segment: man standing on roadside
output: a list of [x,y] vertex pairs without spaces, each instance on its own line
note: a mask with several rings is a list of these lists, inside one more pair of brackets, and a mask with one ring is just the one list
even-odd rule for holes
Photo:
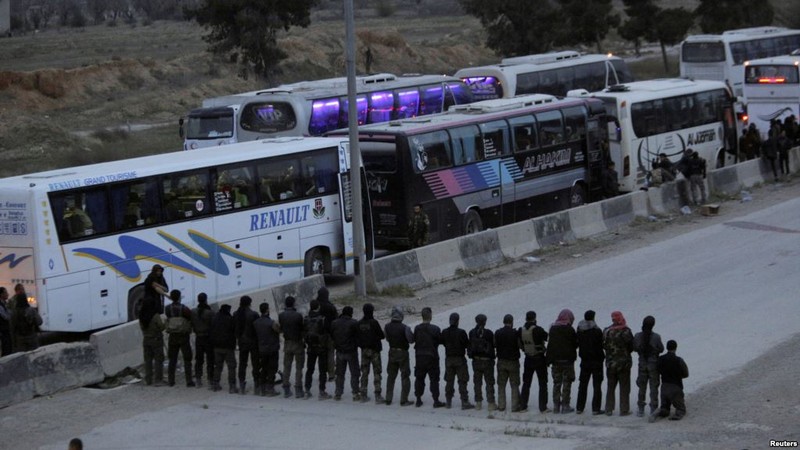
[[580,359],[581,357],[578,395],[576,408],[578,414],[583,413],[588,394],[588,385],[591,378],[593,387],[592,410],[592,415],[598,415],[604,413],[601,409],[602,401],[603,364],[605,357],[603,346],[603,331],[595,324],[595,311],[589,310],[584,313],[584,320],[579,323],[577,329],[577,336]]
[[551,371],[554,383],[553,391],[554,413],[570,413],[575,410],[570,406],[571,398],[571,386],[575,379],[574,363],[577,358],[577,335],[572,325],[575,317],[570,309],[563,309],[559,314],[556,321],[551,325],[549,333],[549,341],[547,349],[547,360],[551,367]]
[[413,206],[413,216],[409,219],[408,230],[408,235],[410,247],[415,248],[426,245],[428,241],[428,233],[430,224],[428,216],[422,209],[422,205],[418,203]]
[[[252,375],[255,383],[257,382],[259,370],[259,358],[257,346],[257,340],[253,324],[259,317],[258,313],[251,310],[252,298],[246,295],[240,298],[240,305],[233,317],[237,341],[239,349],[239,365],[238,369],[239,393],[243,395],[246,393],[246,376],[249,357],[252,365]],[[256,386],[255,392],[259,391],[258,386]]]
[[213,382],[211,389],[216,392],[221,390],[221,376],[224,364],[227,366],[227,370],[229,385],[229,393],[234,394],[239,392],[236,386],[236,359],[235,352],[236,344],[235,327],[231,313],[231,306],[227,304],[222,304],[218,313],[213,318],[210,334],[215,356],[215,368]]
[[362,318],[358,323],[358,340],[361,351],[361,401],[365,402],[369,401],[368,390],[368,381],[370,370],[372,367],[375,404],[383,404],[385,401],[381,394],[382,384],[382,376],[381,378],[382,367],[381,354],[382,346],[381,342],[385,336],[378,321],[374,317],[374,306],[370,303],[365,303],[362,308],[363,314]]
[[213,311],[207,302],[207,294],[202,292],[197,296],[198,306],[192,310],[192,326],[195,336],[195,377],[197,386],[201,388],[202,384],[203,367],[207,360],[207,372],[209,383],[213,380],[214,366],[214,356],[213,347],[210,341],[210,330],[214,315]]
[[494,334],[497,357],[498,411],[505,411],[506,407],[506,398],[505,394],[506,384],[510,382],[511,390],[511,412],[521,412],[519,395],[520,375],[519,359],[520,355],[519,350],[519,333],[513,326],[513,316],[510,314],[505,314],[503,321],[504,326],[496,331]]
[[439,381],[440,377],[440,365],[438,348],[441,342],[441,331],[439,327],[431,323],[433,310],[429,307],[424,307],[421,312],[423,322],[415,327],[414,331],[415,353],[415,385],[416,407],[423,406],[422,398],[425,388],[425,377],[429,377],[430,385],[430,391],[434,401],[433,408],[440,408],[446,406],[440,399]]
[[296,398],[304,398],[303,387],[303,368],[305,364],[305,349],[303,333],[303,328],[304,318],[295,308],[295,298],[289,295],[285,299],[285,310],[279,314],[279,319],[280,329],[284,337],[283,383],[284,397],[289,399],[292,395],[291,386],[291,379],[293,362],[296,369],[294,385]]
[[359,381],[360,381],[360,369],[358,359],[358,350],[357,321],[352,318],[353,310],[352,306],[345,306],[340,317],[333,322],[332,327],[332,336],[336,352],[336,379],[334,400],[340,400],[343,393],[345,375],[349,367],[350,375],[350,383],[353,396],[353,401],[361,401]]
[[311,398],[311,390],[315,365],[318,363],[319,372],[318,377],[318,384],[319,388],[318,399],[325,400],[330,398],[329,394],[326,392],[328,352],[328,344],[331,339],[326,322],[326,318],[321,314],[319,301],[315,299],[310,302],[310,310],[304,321],[305,339],[307,347],[307,366],[305,376],[305,398]]
[[546,349],[545,344],[548,339],[548,333],[536,323],[536,311],[527,311],[526,316],[526,321],[523,327],[519,329],[521,345],[525,355],[520,402],[521,410],[527,410],[531,386],[534,372],[537,376],[538,388],[538,408],[541,413],[547,412],[548,382],[547,372]]
[[384,330],[389,350],[388,354],[387,371],[386,405],[391,405],[394,392],[394,384],[399,370],[401,379],[401,387],[400,406],[408,406],[413,403],[409,401],[410,387],[410,361],[409,352],[410,344],[414,343],[414,337],[410,327],[402,323],[404,318],[404,313],[396,306],[392,309],[391,316],[391,321],[385,325]]
[[167,321],[166,330],[169,336],[168,341],[168,378],[169,386],[174,386],[178,355],[179,351],[183,356],[186,386],[191,387],[195,386],[192,376],[192,350],[190,341],[191,325],[191,310],[180,302],[182,293],[178,290],[172,290],[170,293],[170,298],[172,302],[165,310]]
[[616,385],[620,385],[620,416],[630,415],[630,373],[632,365],[633,337],[631,330],[627,327],[625,318],[619,310],[611,313],[612,325],[606,328],[603,333],[604,343],[604,348],[606,352],[607,377],[608,381],[605,413],[609,416],[613,414],[615,403]]
[[257,395],[273,397],[278,395],[274,388],[275,382],[275,376],[277,372],[280,347],[280,326],[269,316],[269,305],[265,302],[259,305],[259,310],[261,315],[253,324],[254,330],[256,334],[259,356],[259,370],[258,377],[254,382],[256,386],[255,394]]
[[471,343],[465,330],[459,328],[459,324],[460,316],[455,312],[450,315],[449,321],[450,326],[442,331],[441,335],[443,344],[445,348],[445,375],[446,387],[445,386],[446,406],[449,410],[452,406],[452,400],[455,392],[454,385],[456,376],[458,377],[459,391],[461,402],[461,410],[467,410],[475,408],[468,400],[468,391],[467,387],[469,380],[469,373],[465,354]]
[[643,319],[642,330],[634,336],[634,350],[639,354],[637,384],[638,389],[637,416],[642,418],[645,412],[646,398],[646,392],[649,384],[650,392],[650,409],[649,414],[653,414],[658,409],[659,381],[659,374],[657,368],[659,355],[665,350],[659,333],[652,332],[655,324],[655,318],[652,316],[648,316]]
[[[320,311],[323,316],[325,316],[328,335],[331,335],[331,327],[333,323],[338,317],[338,309],[333,305],[329,299],[329,290],[324,286],[318,290],[317,299],[320,304]],[[328,348],[327,355],[328,381],[332,381],[335,380],[335,348],[333,339],[332,338],[327,341]]]
[[488,404],[488,409],[490,412],[497,409],[495,394],[495,359],[494,334],[491,330],[486,329],[487,317],[483,314],[478,314],[475,318],[476,326],[469,332],[470,345],[468,355],[473,359],[472,363],[474,380],[475,410],[481,410],[483,398],[482,391],[482,387],[485,381],[486,391],[486,397]]
[[653,422],[659,417],[665,417],[669,416],[671,405],[675,406],[676,412],[669,420],[680,420],[686,413],[682,379],[687,378],[689,374],[688,368],[684,360],[676,355],[677,346],[677,342],[670,339],[667,343],[667,353],[659,357],[657,366],[661,377],[661,405],[659,410],[650,416],[649,421]]
[[0,287],[0,356],[5,356],[12,353],[11,320],[11,313],[8,308],[7,303],[9,296],[7,289],[4,287]]

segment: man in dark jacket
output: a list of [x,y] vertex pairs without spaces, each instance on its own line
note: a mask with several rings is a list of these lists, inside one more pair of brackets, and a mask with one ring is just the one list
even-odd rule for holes
[[485,381],[486,389],[486,397],[488,404],[488,410],[493,411],[497,409],[495,394],[495,359],[494,334],[491,330],[486,329],[487,317],[483,314],[478,314],[475,318],[476,326],[470,331],[469,335],[470,345],[468,353],[472,361],[474,381],[475,409],[481,410],[483,398],[482,387]]
[[451,313],[449,320],[450,326],[441,332],[441,336],[442,342],[445,348],[445,380],[446,384],[445,388],[446,406],[449,410],[452,406],[452,400],[455,392],[454,385],[456,376],[458,377],[459,391],[461,402],[461,409],[466,410],[473,409],[474,405],[469,402],[467,385],[469,381],[469,374],[465,355],[470,346],[470,342],[467,334],[465,330],[459,328],[459,322],[460,318],[458,313]]
[[[239,351],[239,365],[238,369],[239,393],[243,395],[246,393],[246,376],[249,357],[252,365],[252,375],[254,380],[258,379],[257,375],[259,371],[259,358],[257,346],[257,341],[253,324],[259,317],[258,313],[251,310],[252,298],[246,295],[240,298],[240,305],[233,317],[234,319],[235,330]],[[260,389],[256,386],[255,392],[258,393]]]
[[194,387],[195,385],[192,376],[192,350],[190,341],[191,325],[191,310],[180,302],[182,293],[178,290],[171,290],[170,295],[172,302],[166,309],[165,312],[167,318],[168,348],[168,382],[170,386],[174,386],[178,355],[179,351],[183,357],[186,383],[187,387]]
[[572,325],[574,321],[574,316],[570,309],[563,309],[559,314],[557,319],[551,326],[549,332],[549,342],[547,350],[547,360],[551,367],[551,371],[554,384],[553,389],[554,413],[570,413],[575,410],[570,406],[571,396],[571,386],[575,379],[574,363],[577,358],[577,338],[576,333]]
[[288,398],[292,396],[291,385],[291,379],[293,362],[296,370],[294,385],[296,398],[304,398],[303,389],[303,368],[305,364],[305,349],[303,333],[303,326],[304,318],[295,308],[295,298],[289,295],[285,299],[285,310],[279,314],[279,319],[280,329],[284,337],[283,383],[284,397]]
[[408,406],[413,403],[409,401],[410,387],[410,363],[409,352],[410,344],[414,343],[414,337],[410,327],[402,323],[404,318],[403,312],[399,308],[395,306],[391,313],[391,321],[385,325],[384,329],[387,342],[389,347],[387,367],[386,405],[391,405],[394,392],[394,384],[399,371],[401,378],[401,387],[400,406]]
[[220,385],[223,365],[227,365],[227,369],[229,385],[229,391],[231,394],[238,393],[236,385],[236,362],[235,349],[236,345],[235,326],[230,312],[232,307],[226,304],[222,304],[219,311],[214,317],[210,332],[211,342],[214,349],[215,359],[215,370],[211,389],[218,392],[222,389]]
[[0,287],[0,356],[5,356],[10,354],[13,352],[11,330],[11,312],[8,307],[7,303],[9,296],[7,289],[4,287]]
[[506,384],[510,382],[511,390],[511,412],[521,412],[519,395],[520,375],[519,359],[520,355],[519,346],[519,333],[513,326],[513,316],[509,314],[505,314],[503,321],[504,326],[496,331],[494,334],[497,357],[498,411],[505,411],[506,407],[506,398],[505,394]]
[[18,283],[14,288],[15,294],[11,301],[10,314],[10,328],[12,336],[13,347],[13,351],[18,352],[31,351],[39,348],[39,340],[38,336],[43,320],[36,309],[32,308],[28,302],[28,297],[22,284]]
[[358,323],[358,344],[361,349],[361,400],[365,402],[369,401],[368,390],[368,379],[371,367],[372,368],[375,399],[375,404],[383,404],[385,401],[381,394],[381,390],[382,376],[381,378],[382,367],[381,354],[382,346],[381,342],[385,336],[378,321],[374,317],[374,305],[367,303],[362,307],[363,315],[362,319]]
[[352,318],[353,308],[349,306],[345,306],[340,317],[334,321],[331,327],[332,336],[336,353],[336,383],[334,399],[340,401],[344,388],[344,382],[345,374],[349,367],[350,375],[350,382],[354,401],[361,401],[359,384],[360,376],[360,372],[357,349],[358,342],[357,331],[357,326],[358,322]]
[[606,328],[603,333],[604,347],[606,354],[607,380],[607,389],[605,415],[612,415],[615,407],[615,394],[617,383],[620,387],[620,416],[630,415],[630,373],[632,365],[631,353],[633,349],[633,335],[623,315],[619,310],[611,313],[612,325]]
[[[333,322],[338,318],[338,309],[329,301],[329,292],[327,288],[323,286],[318,290],[317,299],[320,304],[320,311],[326,319],[326,324],[329,333]],[[335,380],[335,348],[333,338],[328,341],[327,363],[328,371],[328,381],[332,381]]]
[[519,329],[521,347],[525,355],[520,400],[520,409],[523,411],[527,410],[531,386],[534,372],[537,376],[538,388],[538,407],[540,412],[547,412],[548,382],[547,372],[546,349],[545,344],[548,339],[548,333],[541,327],[536,324],[536,311],[527,311],[526,316],[526,321],[523,327]]
[[584,313],[584,320],[579,323],[577,329],[577,337],[580,359],[581,357],[578,395],[576,408],[578,414],[583,413],[588,394],[588,385],[591,378],[593,387],[592,410],[592,415],[598,415],[604,413],[601,409],[602,401],[603,365],[605,357],[603,346],[603,335],[602,331],[595,322],[595,311],[589,310]]
[[164,311],[164,297],[169,295],[168,286],[163,274],[164,270],[162,266],[158,264],[155,264],[146,278],[144,282],[144,297],[149,298],[157,305],[159,314]]
[[305,377],[305,395],[307,399],[311,397],[310,390],[312,386],[313,377],[315,366],[318,361],[319,373],[318,377],[319,385],[319,389],[318,400],[325,400],[330,398],[326,391],[328,352],[328,346],[331,339],[329,332],[330,328],[326,322],[325,316],[321,313],[319,301],[315,299],[310,302],[310,310],[304,321],[305,339],[307,347],[307,365]]
[[202,292],[197,296],[198,306],[192,310],[192,328],[195,335],[195,365],[194,370],[197,387],[202,387],[203,366],[207,363],[207,372],[209,383],[213,380],[214,366],[214,356],[213,347],[210,341],[210,330],[214,315],[212,310],[207,301],[207,294]]
[[441,342],[441,331],[439,327],[431,323],[433,310],[429,307],[424,307],[421,312],[423,322],[414,328],[415,356],[416,361],[415,370],[415,385],[416,407],[423,406],[422,397],[425,387],[425,377],[429,377],[430,385],[430,391],[434,401],[433,408],[440,408],[446,405],[439,400],[440,392],[439,388],[440,372],[440,365],[438,348]]
[[266,303],[260,303],[259,310],[261,315],[253,324],[254,329],[257,339],[257,343],[259,355],[259,368],[258,379],[254,381],[257,395],[274,397],[278,395],[274,388],[275,381],[275,377],[278,367],[280,344],[280,333],[281,327],[269,316],[269,305]]
[[657,365],[661,378],[661,404],[660,409],[650,416],[649,420],[653,422],[659,417],[665,417],[669,416],[671,406],[675,406],[675,413],[669,420],[680,420],[686,413],[682,379],[687,378],[689,374],[688,368],[684,360],[676,355],[677,343],[673,340],[667,341],[667,353],[659,357]]
[[643,319],[642,331],[636,334],[633,341],[634,349],[639,355],[638,368],[638,374],[636,383],[638,388],[637,417],[644,417],[646,401],[646,392],[649,385],[650,390],[650,414],[654,413],[658,408],[659,376],[657,369],[658,356],[664,351],[664,347],[660,335],[652,331],[655,324],[655,318],[652,316],[648,316]]

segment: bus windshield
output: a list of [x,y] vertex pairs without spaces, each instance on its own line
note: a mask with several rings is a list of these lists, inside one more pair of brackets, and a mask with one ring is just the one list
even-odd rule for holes
[[211,110],[209,111],[203,111],[198,114],[189,114],[187,120],[187,139],[205,139],[228,138],[233,136],[234,126],[233,110],[229,108]]

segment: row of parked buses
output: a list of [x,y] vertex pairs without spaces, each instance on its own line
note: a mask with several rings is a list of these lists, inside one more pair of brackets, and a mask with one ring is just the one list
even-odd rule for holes
[[[169,289],[180,289],[189,304],[203,291],[212,301],[314,274],[353,273],[353,233],[349,151],[344,129],[349,123],[345,79],[330,79],[295,84],[208,100],[201,109],[190,112],[182,126],[191,157],[177,158],[170,154],[23,175],[0,180],[0,285],[24,284],[31,303],[38,305],[46,330],[83,331],[114,325],[135,318],[144,278],[154,263],[162,264]],[[621,192],[639,189],[656,154],[666,153],[675,159],[689,146],[717,165],[728,164],[736,141],[735,99],[726,81],[670,79],[633,82],[624,61],[612,56],[560,52],[507,59],[496,65],[461,70],[454,76],[381,74],[358,77],[357,111],[364,186],[362,192],[368,253],[375,247],[408,246],[407,225],[414,204],[422,204],[430,218],[430,243],[541,215],[601,198],[600,181],[608,161],[616,162]],[[792,84],[798,78],[782,69],[774,75],[766,69],[747,76],[757,84]]]

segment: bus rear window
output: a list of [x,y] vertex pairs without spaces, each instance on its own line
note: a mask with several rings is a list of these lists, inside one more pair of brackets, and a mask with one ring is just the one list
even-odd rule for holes
[[463,79],[471,92],[474,101],[503,98],[503,86],[498,82],[497,78],[489,76],[481,76],[479,77],[468,77]]
[[233,137],[233,129],[234,125],[233,112],[229,107],[224,110],[218,110],[196,113],[197,114],[189,113],[187,120],[187,139],[205,139],[228,138]]
[[365,170],[369,173],[373,172],[390,173],[394,173],[397,169],[397,164],[396,145],[392,142],[365,141],[358,143],[362,157]]
[[290,130],[296,128],[296,117],[295,112],[291,104],[286,102],[258,102],[245,105],[242,111],[240,122],[242,129],[253,132],[262,133],[272,133]]
[[798,84],[800,81],[798,78],[798,67],[793,65],[759,65],[755,66],[747,66],[745,70],[745,84]]
[[698,42],[694,43],[688,42],[683,44],[681,52],[681,56],[682,62],[721,62],[725,61],[725,52],[723,42]]

